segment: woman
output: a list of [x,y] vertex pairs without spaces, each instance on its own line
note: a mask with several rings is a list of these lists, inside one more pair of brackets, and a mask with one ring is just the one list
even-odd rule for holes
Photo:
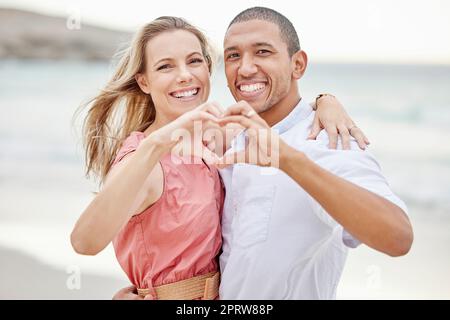
[[[210,75],[212,67],[211,50],[205,37],[200,31],[180,18],[161,17],[143,27],[135,36],[131,46],[125,53],[113,78],[94,100],[86,119],[84,128],[87,164],[87,173],[92,172],[101,178],[102,189],[85,210],[75,226],[71,236],[72,245],[77,253],[94,255],[102,250],[112,241],[120,264],[141,296],[154,299],[213,299],[218,297],[219,276],[217,259],[221,246],[220,216],[224,193],[218,172],[213,165],[218,156],[207,149],[201,141],[199,148],[182,156],[170,152],[174,147],[186,142],[172,139],[174,132],[181,131],[194,138],[188,142],[195,145],[198,138],[195,133],[195,124],[201,123],[203,130],[216,127],[222,112],[218,105],[206,102],[210,91]],[[352,122],[334,99],[333,105],[325,114],[319,106],[317,124],[323,116],[343,118],[348,122]],[[126,108],[120,113],[122,104]]]

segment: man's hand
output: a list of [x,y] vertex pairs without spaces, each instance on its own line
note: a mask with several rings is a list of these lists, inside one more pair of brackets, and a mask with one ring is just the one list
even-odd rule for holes
[[225,155],[217,164],[218,168],[223,168],[229,165],[237,163],[244,163],[262,166],[267,166],[278,167],[279,155],[279,148],[280,138],[270,127],[254,110],[246,101],[241,101],[236,104],[228,108],[219,122],[222,126],[233,123],[239,125],[245,130],[246,140],[245,150]]

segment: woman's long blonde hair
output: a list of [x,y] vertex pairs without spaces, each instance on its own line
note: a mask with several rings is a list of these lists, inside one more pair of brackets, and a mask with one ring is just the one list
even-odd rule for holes
[[91,105],[82,126],[82,142],[85,150],[86,172],[87,177],[92,173],[103,183],[105,178],[111,167],[117,152],[125,138],[133,131],[144,131],[155,119],[156,112],[151,96],[142,92],[135,78],[136,74],[145,72],[145,47],[149,40],[164,32],[176,30],[185,30],[194,34],[198,39],[201,45],[203,55],[211,73],[213,61],[213,50],[204,34],[198,29],[181,18],[165,16],[156,19],[141,28],[135,35],[130,46],[119,54],[119,62],[113,77],[106,85],[100,94],[87,103],[84,107]]

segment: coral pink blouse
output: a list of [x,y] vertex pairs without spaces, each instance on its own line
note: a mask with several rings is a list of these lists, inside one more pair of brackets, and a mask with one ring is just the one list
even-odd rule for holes
[[[209,167],[200,160],[200,164],[188,163],[174,163],[181,161],[173,161],[168,153],[159,160],[164,174],[164,187],[160,199],[140,214],[133,216],[113,240],[113,244],[118,261],[132,283],[139,288],[150,289],[154,296],[153,287],[186,279],[218,270],[218,256],[222,243],[220,223],[220,215],[224,198],[224,190],[217,169],[213,167]],[[144,133],[134,131],[124,142],[116,157],[113,166],[122,160],[124,156],[136,150],[139,144],[145,137]]]

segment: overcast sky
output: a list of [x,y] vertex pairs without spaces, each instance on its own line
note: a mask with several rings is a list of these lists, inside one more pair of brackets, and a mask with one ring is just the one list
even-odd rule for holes
[[0,7],[13,7],[68,17],[81,15],[81,25],[88,23],[119,29],[134,30],[140,25],[162,15],[172,15],[184,17],[204,30],[221,49],[223,36],[228,23],[237,13],[251,6],[260,5],[270,7],[286,15],[293,23],[299,34],[302,47],[308,54],[311,61],[367,62],[384,63],[433,63],[450,65],[450,0],[431,0],[425,1],[409,0],[313,0],[308,1],[282,0],[229,0],[225,1],[135,0],[118,1],[82,0],[0,0]]

